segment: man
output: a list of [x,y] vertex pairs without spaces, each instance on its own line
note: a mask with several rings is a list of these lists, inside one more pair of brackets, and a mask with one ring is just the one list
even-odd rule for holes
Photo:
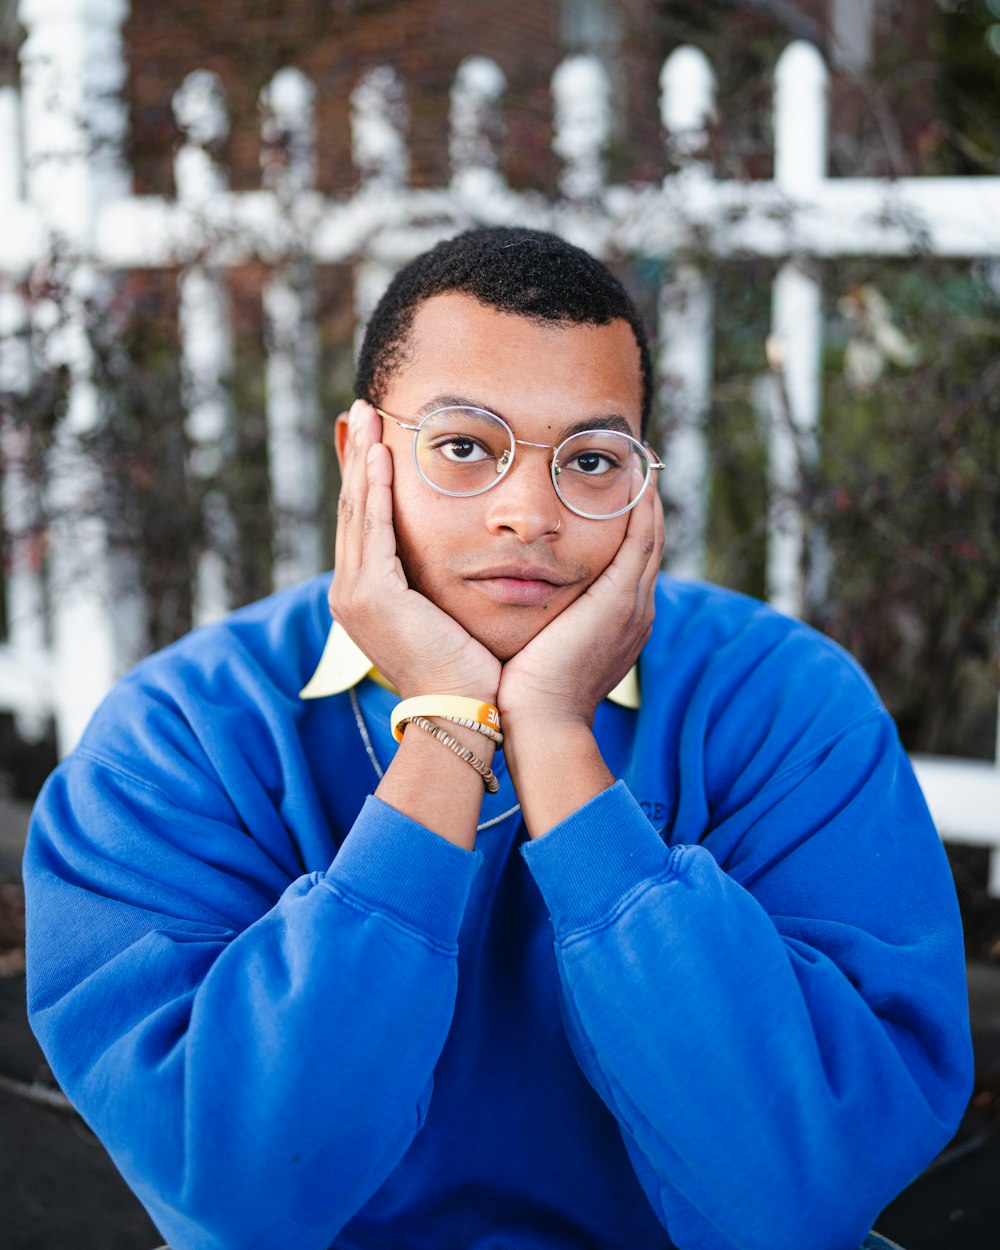
[[441,245],[400,272],[370,322],[358,369],[358,402],[335,425],[343,476],[334,574],[245,609],[143,663],[120,684],[40,798],[27,854],[30,1013],[56,1075],[176,1250],[355,1247],[677,1247],[681,1250],[851,1250],[879,1212],[951,1136],[969,1093],[970,1060],[960,923],[943,853],[891,722],[864,676],[832,643],[753,600],[657,577],[664,530],[652,454],[641,442],[652,390],[648,348],[634,306],[603,265],[556,238],[526,230],[480,230]]

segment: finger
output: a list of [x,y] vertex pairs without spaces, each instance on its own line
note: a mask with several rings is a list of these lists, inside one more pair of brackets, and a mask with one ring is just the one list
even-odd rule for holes
[[629,526],[616,560],[620,562],[616,592],[620,608],[628,613],[629,627],[641,623],[647,628],[652,621],[656,583],[662,551],[662,506],[657,492],[650,488],[629,515]]
[[652,542],[646,567],[640,580],[640,594],[651,598],[654,593],[661,567],[665,536],[665,524],[662,500],[654,484],[650,491],[653,526]]
[[[633,561],[631,568],[633,578],[631,606],[630,627],[633,631],[638,627],[644,633],[647,625],[652,620],[652,596],[658,564],[656,500],[648,490],[649,498],[644,497],[633,511],[634,517],[630,517],[630,540],[633,550]],[[646,640],[639,634],[637,638],[637,654]]]
[[648,489],[628,515],[628,525],[621,545],[608,571],[614,570],[614,577],[624,579],[619,584],[619,591],[625,583],[631,585],[637,594],[640,583],[656,557],[655,499],[651,497],[652,492]]
[[358,469],[355,430],[358,418],[358,401],[354,401],[348,413],[348,427],[341,460],[341,485],[338,503],[338,519],[336,541],[337,567],[346,568],[349,549],[353,544],[348,540],[354,538],[352,523],[357,515],[358,501]]
[[628,515],[628,523],[624,537],[613,559],[598,579],[591,585],[583,598],[591,602],[604,620],[618,622],[617,628],[629,631],[634,622],[648,615],[649,588],[646,579],[649,575],[651,562],[655,565],[655,523],[654,502],[644,496]]
[[350,578],[356,575],[363,562],[364,546],[363,520],[367,501],[367,478],[366,457],[368,449],[379,432],[377,415],[364,401],[356,400],[349,411],[349,431],[344,453],[344,461],[340,497],[338,503],[338,521],[335,548],[336,568],[340,570],[342,577]]
[[368,450],[366,461],[366,503],[363,529],[364,537],[364,559],[366,568],[379,581],[397,581],[396,539],[392,517],[392,492],[393,462],[388,448],[381,444],[372,444]]
[[[328,604],[332,615],[339,620],[339,606],[343,601],[348,584],[353,581],[358,561],[355,551],[351,523],[356,507],[356,492],[352,473],[354,458],[349,432],[342,445],[338,443],[341,472],[341,479],[337,505],[337,522],[335,530],[334,559],[334,574],[328,592]],[[340,414],[348,419],[350,414]]]

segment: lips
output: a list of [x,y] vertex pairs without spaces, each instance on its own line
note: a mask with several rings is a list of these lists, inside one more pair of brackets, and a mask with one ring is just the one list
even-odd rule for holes
[[476,588],[496,602],[513,606],[541,606],[552,600],[569,581],[561,575],[542,565],[514,564],[481,570],[465,576]]
[[507,564],[474,572],[465,576],[471,580],[490,580],[495,579],[546,582],[554,586],[560,586],[568,584],[569,579],[543,565],[537,564]]

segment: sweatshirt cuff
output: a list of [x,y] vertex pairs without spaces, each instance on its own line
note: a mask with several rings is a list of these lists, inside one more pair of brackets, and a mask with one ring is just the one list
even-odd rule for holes
[[521,847],[522,854],[548,907],[556,937],[563,937],[575,930],[592,926],[608,918],[625,896],[650,878],[663,877],[672,855],[624,783],[618,781],[543,835]]
[[350,892],[355,898],[379,912],[389,914],[439,944],[455,946],[473,879],[481,861],[481,851],[469,852],[451,843],[374,796],[369,796],[325,876],[326,882]]

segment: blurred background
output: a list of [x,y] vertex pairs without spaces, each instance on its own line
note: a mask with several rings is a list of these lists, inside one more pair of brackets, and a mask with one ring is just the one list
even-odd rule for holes
[[558,231],[608,260],[637,300],[656,346],[659,388],[651,441],[667,462],[668,568],[762,596],[831,634],[863,663],[898,722],[949,850],[966,926],[978,1069],[977,1090],[959,1137],[879,1225],[912,1250],[996,1246],[1000,1218],[1000,743],[1000,0],[541,0],[497,6],[484,0],[174,0],[0,0],[0,1123],[0,1246],[153,1247],[157,1237],[82,1124],[59,1100],[23,1023],[23,943],[18,869],[28,804],[112,680],[144,654],[227,610],[331,565],[338,484],[331,440],[333,417],[350,403],[358,331],[395,268],[438,239],[473,224],[528,224]]

